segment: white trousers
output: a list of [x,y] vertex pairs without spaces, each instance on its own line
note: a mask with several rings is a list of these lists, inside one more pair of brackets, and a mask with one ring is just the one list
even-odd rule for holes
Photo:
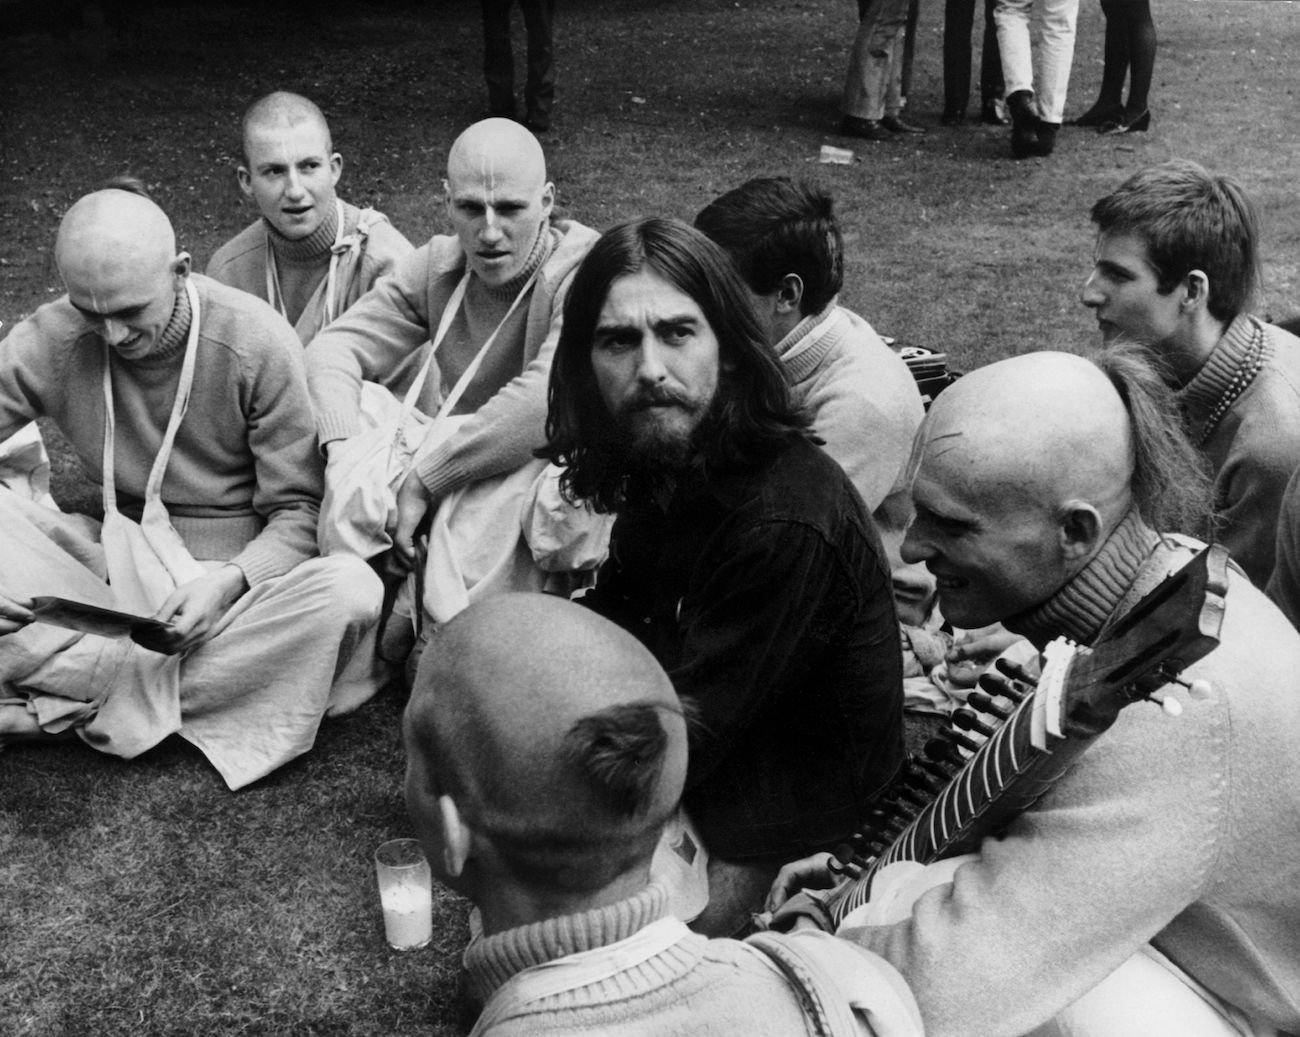
[[994,15],[1007,95],[1022,90],[1032,90],[1036,95],[1039,117],[1046,122],[1059,124],[1063,121],[1069,78],[1073,60],[1079,0],[997,0]]
[[[368,565],[354,557],[307,560],[287,573],[254,586],[221,618],[214,635],[181,658],[179,700],[144,679],[132,660],[153,655],[126,638],[103,638],[37,622],[0,639],[0,699],[24,703],[44,730],[54,733],[71,729],[94,748],[129,759],[177,732],[201,750],[233,790],[256,780],[311,748],[322,716],[355,708],[378,689],[372,641],[382,599],[382,585]],[[46,509],[0,489],[0,525],[6,552],[0,556],[0,588],[22,598],[45,594],[95,601],[105,588],[98,522]]]

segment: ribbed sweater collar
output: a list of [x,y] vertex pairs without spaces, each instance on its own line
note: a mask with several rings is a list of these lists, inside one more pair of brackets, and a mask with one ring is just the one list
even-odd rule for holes
[[277,260],[292,264],[305,265],[321,260],[329,255],[338,232],[338,213],[336,205],[332,202],[326,208],[326,215],[314,232],[303,239],[292,240],[279,233],[269,221],[263,219],[264,228]]
[[473,993],[484,1001],[515,974],[527,968],[572,954],[612,944],[628,937],[667,914],[667,890],[658,883],[650,885],[636,896],[607,907],[538,922],[481,938],[470,945],[463,958]]
[[822,312],[804,317],[789,333],[776,344],[775,351],[785,367],[789,382],[798,383],[815,371],[825,357],[838,343],[839,335],[825,334],[821,339],[792,359],[787,359],[788,354],[835,313],[837,303],[833,300]]
[[[1176,394],[1185,416],[1189,432],[1194,440],[1248,355],[1257,324],[1256,319],[1246,314],[1239,314],[1231,323],[1201,368],[1188,384]],[[1265,335],[1262,359],[1266,363],[1272,356],[1273,346],[1269,337]]]
[[515,298],[533,273],[548,260],[555,247],[555,238],[549,223],[543,225],[524,265],[516,275],[508,281],[496,286],[482,285],[485,294],[507,304]]
[[190,327],[191,309],[188,293],[183,287],[176,294],[172,313],[153,350],[145,356],[132,362],[140,366],[160,366],[168,363],[184,351]]
[[1113,531],[1095,557],[1047,601],[1028,611],[1005,621],[1007,629],[1025,636],[1040,649],[1057,636],[1066,636],[1081,644],[1090,645],[1124,598],[1159,539],[1134,510],[1130,511]]

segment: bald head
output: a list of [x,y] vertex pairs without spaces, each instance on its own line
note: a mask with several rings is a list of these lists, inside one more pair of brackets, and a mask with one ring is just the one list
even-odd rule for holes
[[250,144],[259,134],[276,133],[305,123],[323,135],[323,148],[326,153],[332,151],[332,142],[328,125],[320,108],[308,98],[287,91],[277,91],[266,95],[254,102],[245,112],[241,125],[241,133],[246,160],[250,151]]
[[424,654],[407,710],[408,804],[414,817],[430,813],[437,795],[449,796],[472,828],[492,842],[502,856],[540,882],[566,886],[599,885],[611,875],[648,861],[663,823],[676,807],[684,781],[687,754],[685,726],[671,682],[650,653],[630,635],[586,609],[550,595],[502,595],[474,605],[437,632]]
[[525,269],[550,216],[554,201],[554,187],[546,180],[546,168],[541,146],[530,132],[511,119],[491,118],[471,125],[455,141],[449,153],[444,187],[448,214],[472,272],[492,287],[508,283]]
[[1018,507],[1054,509],[1070,498],[1080,498],[1106,507],[1108,516],[1126,507],[1127,488],[1133,465],[1128,412],[1113,384],[1097,366],[1082,357],[1060,352],[1036,352],[1004,360],[973,371],[956,382],[935,400],[920,432],[914,465],[940,462]]
[[55,257],[72,304],[95,326],[101,337],[123,357],[131,360],[151,351],[173,310],[176,292],[180,291],[189,269],[189,255],[177,252],[175,235],[169,219],[152,200],[127,190],[109,189],[88,194],[76,202],[63,217],[56,241]]

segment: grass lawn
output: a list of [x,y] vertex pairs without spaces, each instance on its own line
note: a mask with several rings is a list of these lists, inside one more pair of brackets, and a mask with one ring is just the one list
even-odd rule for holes
[[[942,4],[924,0],[910,115],[931,127],[929,135],[886,146],[844,141],[832,135],[855,9],[847,0],[567,0],[559,5],[557,125],[544,142],[565,213],[599,228],[642,212],[690,217],[717,193],[761,172],[808,176],[836,194],[851,259],[843,299],[887,335],[948,351],[959,369],[1040,347],[1084,348],[1095,335],[1076,296],[1092,251],[1088,206],[1132,170],[1177,155],[1240,177],[1262,210],[1267,279],[1258,311],[1280,318],[1300,311],[1300,211],[1292,182],[1300,159],[1294,114],[1300,101],[1300,9],[1277,0],[1159,0],[1153,132],[1113,139],[1066,127],[1052,158],[1012,162],[1005,129],[939,127]],[[439,1035],[461,1033],[454,1008],[457,956],[464,941],[464,904],[448,894],[436,903],[435,942],[426,950],[396,955],[384,944],[370,854],[383,839],[408,833],[400,802],[399,700],[389,695],[323,727],[315,751],[248,790],[232,795],[196,751],[175,740],[128,764],[74,744],[0,751],[0,1033],[8,1037],[282,1034]],[[61,38],[30,30],[0,41],[0,317],[7,327],[61,291],[51,253],[58,220],[71,201],[110,175],[131,170],[149,183],[201,268],[218,245],[252,218],[233,178],[238,116],[251,98],[278,86],[308,93],[326,109],[345,160],[343,196],[381,208],[415,242],[443,229],[437,196],[447,145],[484,108],[477,5],[469,0],[337,4],[180,2],[147,9],[125,47],[105,46],[103,34],[74,27]],[[1102,19],[1096,0],[1083,0],[1069,114],[1092,103],[1100,76]],[[96,497],[64,463],[56,487],[65,504],[91,504]],[[817,164],[821,143],[855,147],[860,159],[848,167]],[[17,26],[14,4],[0,4],[0,31]]]

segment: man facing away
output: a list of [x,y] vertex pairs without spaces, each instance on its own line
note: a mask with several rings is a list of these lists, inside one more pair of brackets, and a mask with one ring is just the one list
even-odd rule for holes
[[1095,312],[1104,345],[1125,337],[1146,346],[1167,383],[1176,390],[1191,442],[1204,453],[1214,477],[1215,503],[1222,516],[1221,540],[1254,583],[1263,588],[1272,570],[1280,504],[1287,482],[1300,463],[1300,339],[1249,314],[1248,308],[1258,280],[1258,222],[1252,203],[1237,182],[1184,160],[1173,160],[1138,172],[1093,206],[1092,218],[1099,228],[1094,267],[1082,291],[1081,302]]
[[[309,383],[323,449],[360,431],[357,412],[362,380],[383,382],[432,336],[445,316],[450,319],[436,356],[440,379],[430,377],[417,404],[426,415],[437,412],[439,400],[471,371],[454,413],[467,418],[451,437],[423,452],[399,490],[395,551],[407,565],[413,564],[415,527],[453,490],[521,467],[545,441],[546,385],[572,272],[598,235],[575,221],[550,219],[556,190],[548,180],[541,146],[525,128],[509,120],[494,118],[471,125],[452,143],[443,190],[454,236],[437,236],[400,262],[393,272],[310,344],[306,353]],[[490,337],[493,341],[476,372],[470,366]]]
[[[131,758],[176,731],[203,751],[233,789],[249,783],[310,748],[323,713],[354,707],[375,690],[360,643],[372,634],[382,592],[372,572],[355,558],[316,559],[316,523],[322,478],[299,347],[289,328],[261,301],[189,272],[190,256],[178,251],[170,221],[150,199],[114,188],[86,195],[71,207],[61,223],[54,253],[68,293],[16,326],[0,347],[0,439],[39,415],[51,418],[71,444],[91,479],[104,485],[105,524],[41,507],[0,489],[0,521],[11,549],[0,564],[3,620],[0,629],[0,737],[41,738],[73,731],[96,749]],[[32,622],[31,598],[53,594],[152,616],[170,626],[135,643]]]
[[[668,915],[665,886],[651,881],[651,861],[665,824],[675,811],[687,771],[687,726],[671,682],[649,652],[629,634],[586,609],[551,596],[507,594],[475,603],[437,631],[421,662],[405,718],[407,808],[436,876],[476,903],[484,931],[465,954],[471,996],[487,1003],[475,1034],[721,1034],[920,1035],[913,1000],[892,969],[859,948],[821,933],[762,938],[754,943],[705,939]],[[828,982],[819,963],[837,965],[852,985]]]
[[782,857],[843,838],[902,760],[900,647],[885,555],[868,512],[842,470],[812,442],[735,270],[720,247],[678,220],[644,219],[613,227],[593,248],[575,274],[553,370],[546,456],[568,468],[561,485],[569,497],[616,515],[608,558],[586,603],[633,633],[652,650],[693,712],[691,760],[684,803],[709,852],[709,906],[696,923],[702,932],[731,934],[757,909]]
[[[1300,894],[1293,852],[1300,839],[1300,714],[1294,705],[1294,675],[1300,665],[1300,636],[1236,567],[1230,565],[1220,645],[1182,678],[1208,680],[1210,700],[1195,702],[1171,684],[1162,693],[1187,704],[1178,720],[1142,701],[1131,706],[1032,807],[918,900],[898,924],[841,931],[892,962],[913,986],[929,1035],[1104,1034],[1111,1037],[1300,1033]],[[1128,351],[1102,356],[1105,372],[1080,357],[1056,353],[1029,354],[972,371],[935,401],[917,438],[915,512],[903,555],[926,563],[938,580],[941,609],[964,627],[999,621],[1041,647],[1061,634],[1087,646],[1167,574],[1187,564],[1192,548],[1156,531],[1193,525],[1208,495],[1170,399],[1151,369]]]
[[261,98],[248,109],[242,120],[243,163],[236,172],[242,193],[256,204],[260,218],[218,249],[206,267],[207,276],[267,300],[293,325],[304,345],[414,249],[404,236],[374,209],[359,209],[337,197],[336,187],[342,172],[342,156],[334,151],[330,130],[319,108],[306,97],[278,90]]

